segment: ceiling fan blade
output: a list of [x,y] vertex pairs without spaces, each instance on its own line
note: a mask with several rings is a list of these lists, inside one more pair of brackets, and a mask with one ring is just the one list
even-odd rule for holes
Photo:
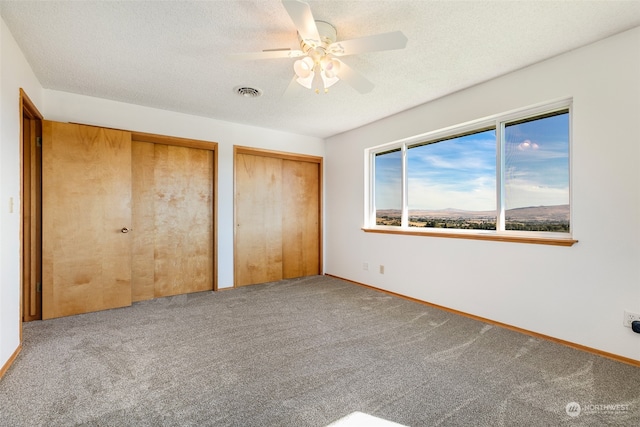
[[283,5],[291,18],[301,38],[313,47],[320,45],[320,36],[313,16],[309,4],[299,0],[282,0]]
[[343,56],[370,52],[379,51],[401,49],[405,48],[407,43],[407,38],[400,30],[393,32],[385,33],[354,39],[335,42],[329,46],[328,52],[336,56]]
[[289,58],[293,58],[305,55],[301,50],[293,50],[287,49],[285,50],[267,50],[260,52],[238,53],[229,55],[229,58],[236,60],[255,60],[268,59]]
[[338,74],[339,79],[345,82],[351,86],[359,92],[364,94],[370,92],[374,88],[374,84],[363,76],[363,75],[345,64],[345,63],[341,61],[340,70]]

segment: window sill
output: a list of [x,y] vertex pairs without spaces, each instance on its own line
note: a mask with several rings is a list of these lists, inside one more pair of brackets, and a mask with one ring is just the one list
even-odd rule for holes
[[393,234],[417,236],[430,237],[453,238],[475,240],[497,241],[519,243],[538,244],[560,246],[573,246],[578,240],[562,237],[552,237],[528,236],[509,234],[499,234],[495,232],[477,232],[473,233],[459,232],[423,231],[415,231],[403,229],[379,228],[361,228],[364,232],[388,234]]

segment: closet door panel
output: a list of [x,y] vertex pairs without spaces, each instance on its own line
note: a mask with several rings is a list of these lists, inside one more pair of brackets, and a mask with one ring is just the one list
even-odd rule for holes
[[282,159],[237,153],[235,160],[235,213],[236,217],[235,254],[235,285],[239,286],[281,280],[283,263],[282,250],[283,233],[282,224],[283,207],[282,198]]
[[133,218],[134,226],[139,232],[135,234],[132,293],[134,301],[209,290],[213,289],[214,244],[213,239],[213,152],[208,150],[162,144],[133,141]]
[[174,295],[209,290],[213,290],[213,154],[210,150],[155,144],[154,186],[155,234],[155,297]]
[[283,182],[284,186],[283,199],[283,278],[292,278],[319,274],[320,245],[319,238],[320,234],[319,225],[320,217],[319,194],[319,163],[301,161],[283,160]]
[[128,132],[64,123],[43,121],[43,160],[42,184],[43,252],[42,257],[43,279],[43,315],[45,319],[131,305],[131,234],[127,232],[131,227],[131,137]]

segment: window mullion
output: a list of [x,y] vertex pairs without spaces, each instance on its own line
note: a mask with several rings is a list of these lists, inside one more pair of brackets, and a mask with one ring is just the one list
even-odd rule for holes
[[368,174],[365,170],[365,187],[367,190],[367,198],[365,201],[365,212],[366,212],[364,220],[365,226],[370,227],[376,225],[376,210],[375,187],[375,153],[371,152],[365,164],[368,168]]
[[496,127],[496,194],[497,206],[496,231],[500,232],[505,231],[505,190],[504,186],[505,170],[505,158],[504,139],[504,123],[497,120]]
[[407,173],[408,175],[407,158],[407,144],[403,144],[402,147],[402,208],[401,223],[401,227],[406,228],[409,226],[408,203],[408,180]]

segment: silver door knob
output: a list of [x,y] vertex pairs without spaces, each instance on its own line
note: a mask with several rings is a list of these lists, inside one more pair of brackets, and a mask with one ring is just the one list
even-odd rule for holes
[[131,230],[129,228],[123,227],[121,230],[122,233],[127,233]]

